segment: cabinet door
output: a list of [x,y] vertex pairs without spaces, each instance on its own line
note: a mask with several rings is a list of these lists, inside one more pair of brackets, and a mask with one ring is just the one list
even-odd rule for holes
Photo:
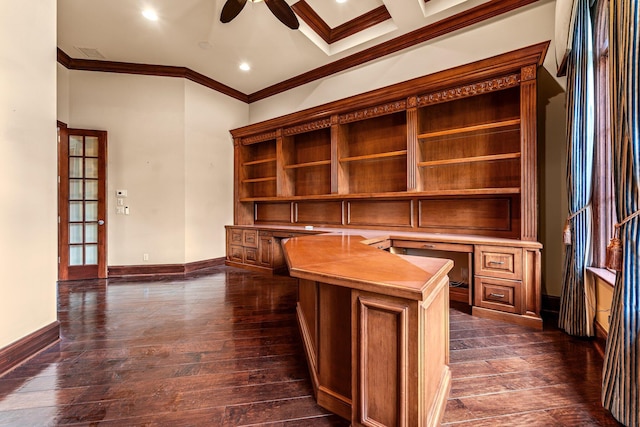
[[261,266],[272,268],[273,266],[273,237],[270,235],[260,235],[259,239],[258,250],[258,255],[257,264]]
[[242,263],[243,261],[243,248],[240,246],[230,245],[227,254],[227,260]]
[[247,248],[257,248],[258,246],[258,241],[257,236],[258,238],[258,234],[257,230],[251,229],[246,229],[244,230],[243,231],[243,241],[242,245]]
[[231,228],[229,229],[228,230],[228,240],[229,244],[233,245],[242,246],[243,240],[243,229]]

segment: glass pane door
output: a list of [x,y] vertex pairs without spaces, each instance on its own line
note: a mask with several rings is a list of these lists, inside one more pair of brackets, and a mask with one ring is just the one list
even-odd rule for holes
[[69,266],[86,265],[97,265],[98,221],[97,211],[98,197],[98,138],[94,136],[69,135],[69,215]]
[[59,190],[60,239],[59,246],[60,261],[59,276],[60,280],[69,280],[91,278],[106,278],[106,234],[105,230],[106,198],[106,132],[74,129],[66,129],[60,134],[66,137],[60,139],[59,162],[60,185]]

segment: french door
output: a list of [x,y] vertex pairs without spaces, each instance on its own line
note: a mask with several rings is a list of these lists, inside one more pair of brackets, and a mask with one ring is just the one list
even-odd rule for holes
[[59,180],[58,189],[59,237],[58,242],[59,263],[58,276],[59,280],[75,280],[107,277],[106,244],[107,233],[106,216],[106,179],[107,131],[75,129],[58,126],[59,141],[58,160]]

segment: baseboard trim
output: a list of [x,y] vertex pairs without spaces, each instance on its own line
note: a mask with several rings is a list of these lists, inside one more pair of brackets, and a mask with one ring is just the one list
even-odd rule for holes
[[186,274],[210,268],[217,267],[221,266],[225,264],[225,257],[219,257],[221,258],[216,258],[188,263],[184,264],[184,270],[185,274]]
[[56,320],[50,324],[28,335],[5,347],[0,350],[0,376],[27,360],[46,348],[55,343],[60,339],[60,323]]
[[108,278],[114,278],[128,277],[148,278],[162,276],[181,276],[214,267],[224,265],[225,258],[216,258],[183,264],[158,264],[142,265],[108,266]]

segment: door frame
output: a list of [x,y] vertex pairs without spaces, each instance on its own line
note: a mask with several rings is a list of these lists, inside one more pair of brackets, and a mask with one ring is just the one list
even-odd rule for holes
[[[69,128],[65,123],[58,121],[58,217],[58,281],[90,279],[103,279],[108,277],[107,256],[107,167],[107,131]],[[73,267],[68,265],[69,259],[69,233],[68,228],[69,206],[69,188],[68,184],[69,166],[68,144],[70,134],[74,134],[86,136],[96,136],[99,140],[99,152],[100,166],[98,170],[98,220],[102,220],[103,224],[98,226],[97,246],[98,256],[97,265]]]

